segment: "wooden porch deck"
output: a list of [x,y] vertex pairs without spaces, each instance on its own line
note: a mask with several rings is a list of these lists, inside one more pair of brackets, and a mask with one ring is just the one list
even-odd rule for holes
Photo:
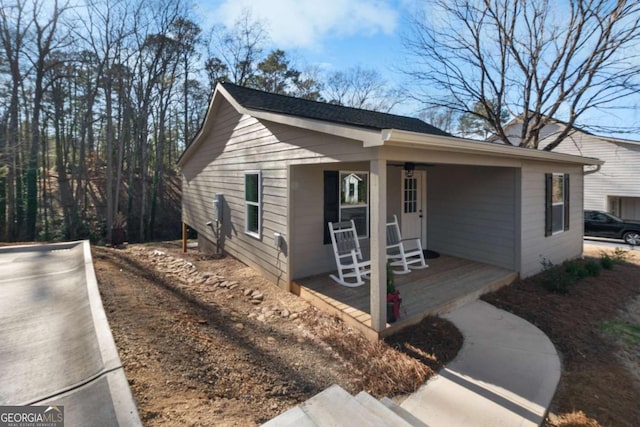
[[425,316],[445,313],[476,299],[481,295],[511,283],[517,277],[517,273],[506,269],[447,255],[442,255],[437,258],[427,260],[428,268],[421,270],[415,270],[406,275],[395,275],[395,286],[399,290],[402,299],[400,319],[392,324],[388,324],[385,330],[378,333],[371,328],[369,283],[357,288],[350,288],[338,285],[326,274],[293,280],[293,291],[313,305],[340,318],[352,327],[359,330],[372,340],[387,336],[402,328],[420,322]]

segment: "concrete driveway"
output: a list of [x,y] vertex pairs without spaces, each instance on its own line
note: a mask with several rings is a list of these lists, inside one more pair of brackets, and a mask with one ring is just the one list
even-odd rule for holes
[[628,244],[622,240],[592,237],[584,237],[584,245],[587,246],[599,247],[606,248],[610,248],[614,249],[618,247],[627,250],[636,251],[640,251],[640,246],[633,246]]
[[142,425],[119,358],[100,298],[91,258],[89,241],[60,244],[4,247],[0,247],[0,379],[0,405],[63,405],[66,425]]

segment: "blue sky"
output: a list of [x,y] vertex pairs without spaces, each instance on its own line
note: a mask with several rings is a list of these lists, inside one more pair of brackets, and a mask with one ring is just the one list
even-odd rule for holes
[[388,1],[374,0],[219,0],[200,3],[199,10],[207,23],[216,23],[231,26],[245,7],[251,9],[253,18],[264,23],[271,37],[273,46],[284,50],[294,59],[300,68],[306,65],[318,66],[327,70],[341,70],[358,65],[376,69],[388,79],[391,77],[391,69],[386,65],[400,57],[402,45],[399,36],[404,14],[409,3],[405,0]]
[[[407,16],[416,4],[415,0],[203,0],[197,4],[196,12],[203,20],[204,28],[214,24],[232,25],[245,8],[251,10],[253,18],[265,24],[270,35],[272,44],[269,48],[279,48],[285,50],[298,69],[303,69],[307,66],[316,66],[325,71],[336,71],[358,66],[377,70],[391,84],[404,85],[404,76],[392,68],[403,63],[405,59],[401,36],[407,21]],[[636,111],[619,111],[604,114],[596,112],[588,113],[586,120],[591,123],[607,125],[614,123],[624,125],[640,123],[640,113]],[[417,106],[406,106],[394,109],[395,113],[411,115],[415,114]],[[640,135],[616,135],[625,138],[640,140]],[[626,104],[640,104],[640,95],[634,100],[626,100]]]

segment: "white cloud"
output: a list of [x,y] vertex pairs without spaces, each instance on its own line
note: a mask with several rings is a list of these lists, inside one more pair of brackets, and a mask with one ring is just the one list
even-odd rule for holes
[[217,21],[228,26],[232,25],[244,9],[250,9],[254,19],[265,22],[274,45],[284,49],[299,48],[320,48],[327,37],[346,37],[360,35],[391,34],[396,30],[399,14],[390,1],[376,0],[272,0],[267,1],[245,0],[223,0],[215,11],[209,16],[214,16]]

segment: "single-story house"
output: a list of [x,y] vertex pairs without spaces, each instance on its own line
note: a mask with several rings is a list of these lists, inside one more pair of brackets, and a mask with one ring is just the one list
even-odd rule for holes
[[[640,162],[640,141],[600,136],[574,126],[566,139],[561,142],[553,151],[561,153],[597,158],[603,160],[604,164],[586,172],[584,180],[584,209],[605,211],[626,219],[640,220],[640,180],[637,169]],[[542,129],[540,148],[545,147],[554,135],[564,130],[568,125],[560,121],[554,120]],[[517,144],[520,124],[517,120],[507,126],[507,135],[513,143]]]
[[203,126],[177,162],[182,170],[182,221],[198,232],[199,247],[213,249],[216,245],[261,273],[282,288],[290,290],[295,279],[316,275],[327,275],[336,270],[327,222],[354,219],[365,252],[371,259],[370,298],[370,327],[377,332],[386,328],[386,267],[385,229],[387,218],[397,214],[404,237],[420,237],[423,248],[503,268],[525,277],[541,271],[543,258],[556,263],[582,255],[583,172],[585,165],[600,165],[600,160],[456,138],[418,119],[357,109],[268,93],[226,83],[216,86]]

